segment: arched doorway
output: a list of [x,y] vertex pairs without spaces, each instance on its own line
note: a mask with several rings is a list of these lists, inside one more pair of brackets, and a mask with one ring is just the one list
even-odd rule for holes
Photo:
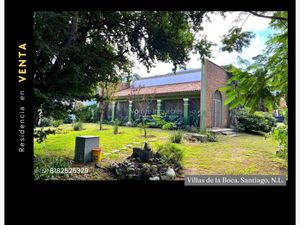
[[221,127],[222,125],[222,96],[220,92],[218,91],[217,90],[214,94],[213,99],[213,103],[212,108],[213,106],[212,115],[212,127]]

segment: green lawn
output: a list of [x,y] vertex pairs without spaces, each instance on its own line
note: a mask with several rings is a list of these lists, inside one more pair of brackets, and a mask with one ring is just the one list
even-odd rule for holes
[[[246,175],[251,174],[275,174],[286,175],[287,171],[285,160],[276,156],[276,143],[273,143],[271,139],[267,139],[263,136],[246,134],[241,134],[237,137],[231,137],[223,135],[218,135],[218,142],[200,143],[188,143],[184,141],[182,144],[178,144],[184,151],[183,167],[182,174],[213,174],[217,175],[228,174],[242,174]],[[75,140],[76,136],[85,135],[94,135],[100,137],[100,146],[103,151],[103,165],[107,165],[112,161],[121,162],[132,153],[132,149],[125,145],[141,146],[145,140],[142,132],[139,128],[123,127],[119,127],[120,134],[116,135],[113,134],[113,127],[109,125],[105,125],[103,131],[99,131],[99,124],[84,124],[84,130],[80,131],[73,131],[71,125],[63,125],[59,127],[63,129],[59,134],[49,135],[45,142],[39,144],[34,142],[34,151],[36,156],[42,157],[47,157],[60,156],[74,159]],[[152,136],[146,139],[154,150],[159,143],[167,142],[171,131],[167,131],[159,129],[149,129],[149,134]],[[107,176],[103,176],[96,172],[94,179],[107,179]]]

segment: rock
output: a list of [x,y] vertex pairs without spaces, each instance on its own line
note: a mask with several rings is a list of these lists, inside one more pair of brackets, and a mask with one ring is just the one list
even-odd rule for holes
[[131,174],[135,172],[135,168],[133,167],[127,167],[126,171],[127,173],[131,173]]
[[144,150],[149,151],[151,151],[151,148],[148,142],[145,142],[144,146]]
[[152,165],[151,168],[151,172],[152,174],[156,174],[158,170],[157,166],[156,165]]
[[188,126],[190,125],[186,126],[185,128],[187,131],[197,133],[198,131],[198,129],[196,127],[192,126]]
[[113,161],[110,165],[110,168],[113,169],[118,167],[118,164],[114,162]]
[[196,136],[192,136],[194,137],[198,140],[201,140],[199,141],[203,143],[207,142],[207,135],[198,135],[195,137]]
[[150,158],[152,155],[150,151],[148,151],[144,150],[143,152],[142,150],[140,157],[143,162],[148,162]]
[[152,181],[159,181],[161,179],[157,176],[153,177],[150,177],[149,180]]
[[161,180],[169,180],[171,179],[167,176],[161,176]]
[[140,157],[141,153],[142,150],[143,152],[143,149],[139,147],[133,147],[133,152],[131,156],[131,157],[135,158]]
[[[133,147],[133,152],[131,156],[133,158],[137,158],[139,157],[142,162],[148,162],[150,158],[154,157],[153,156],[153,152],[152,151],[148,149],[148,150],[137,147]],[[147,146],[146,148],[148,148]]]
[[136,168],[135,170],[136,174],[140,175],[141,173],[141,169],[140,168]]
[[201,143],[207,142],[207,135],[204,135],[196,133],[188,133],[186,134],[185,135],[185,139],[186,139],[191,142],[197,142],[195,141],[203,142]]
[[166,172],[166,175],[169,177],[174,178],[176,175],[175,171],[173,171],[175,170],[169,167]]
[[160,158],[161,156],[162,155],[158,152],[156,152],[154,156],[156,158]]
[[137,162],[141,162],[141,158],[140,157],[136,157],[135,159]]

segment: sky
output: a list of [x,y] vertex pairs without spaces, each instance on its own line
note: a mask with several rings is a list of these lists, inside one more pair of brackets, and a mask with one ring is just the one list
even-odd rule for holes
[[[240,12],[234,12],[230,14],[227,14],[225,19],[220,15],[215,14],[210,16],[211,23],[204,20],[202,25],[204,29],[198,34],[195,36],[206,35],[206,39],[218,45],[212,47],[212,57],[208,59],[220,66],[224,65],[233,64],[237,66],[237,55],[244,59],[251,61],[252,57],[262,53],[268,36],[273,32],[268,26],[270,19],[257,17],[252,15],[246,14],[241,17],[241,21],[235,22],[236,19]],[[221,52],[220,49],[222,36],[228,32],[233,26],[242,27],[242,31],[252,31],[256,36],[252,39],[249,47],[242,50],[244,51],[240,53],[234,52],[229,53],[227,52]],[[150,73],[147,73],[146,67],[141,64],[135,59],[135,65],[132,71],[134,73],[136,73],[143,77],[164,74],[172,72],[173,67],[172,63],[166,63],[158,62],[155,67],[151,68]],[[199,57],[199,55],[190,53],[191,60],[187,64],[186,69],[194,68],[201,68],[201,63]]]

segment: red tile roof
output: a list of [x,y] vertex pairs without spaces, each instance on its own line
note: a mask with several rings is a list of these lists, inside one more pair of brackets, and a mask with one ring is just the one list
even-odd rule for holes
[[[188,92],[199,92],[201,89],[201,83],[202,82],[199,81],[195,82],[182,83],[163,85],[159,86],[143,87],[138,91],[135,93],[138,95],[148,95],[177,93]],[[126,97],[131,95],[133,89],[128,88],[128,89],[123,90],[116,93],[117,98],[118,97]]]

